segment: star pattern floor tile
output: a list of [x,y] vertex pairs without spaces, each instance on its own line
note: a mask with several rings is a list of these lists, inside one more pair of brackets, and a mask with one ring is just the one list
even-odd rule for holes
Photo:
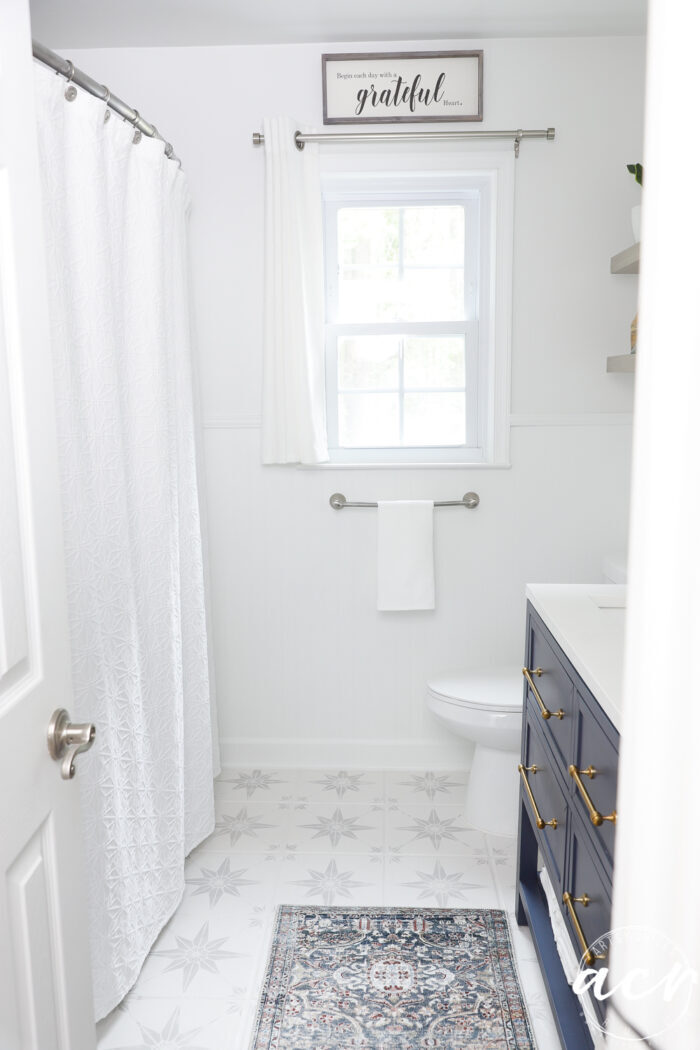
[[248,1050],[277,904],[366,905],[504,908],[511,916],[511,935],[520,976],[539,1050],[560,1050],[557,1036],[529,932],[516,927],[513,914],[515,890],[515,840],[488,836],[470,827],[463,816],[467,777],[463,772],[419,769],[386,773],[348,769],[305,770],[229,768],[216,780],[216,826],[213,834],[188,857],[185,870],[186,884],[182,902],[154,946],[133,989],[117,1009],[98,1025],[98,1050]]

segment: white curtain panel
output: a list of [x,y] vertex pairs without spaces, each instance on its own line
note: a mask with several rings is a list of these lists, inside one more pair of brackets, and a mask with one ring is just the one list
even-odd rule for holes
[[262,458],[264,464],[319,463],[328,459],[325,416],[324,345],[324,284],[322,204],[317,145],[307,144],[301,152],[295,145],[294,134],[299,127],[290,118],[266,118],[263,122],[265,145],[265,244],[263,397],[262,420]]
[[619,779],[611,958],[608,1046],[617,1050],[696,1050],[700,1043],[700,678],[700,333],[697,322],[700,259],[695,234],[700,228],[700,196],[692,178],[682,177],[700,165],[700,140],[693,134],[700,84],[696,42],[700,33],[700,6],[680,0],[651,0],[649,15],[640,299],[640,335],[637,366],[625,681]]
[[183,172],[164,156],[162,143],[145,137],[135,145],[133,129],[114,114],[105,122],[105,104],[79,90],[73,102],[64,99],[65,81],[37,65],[36,82],[47,243],[75,700],[73,718],[97,723],[96,746],[81,759],[78,775],[83,802],[96,1018],[107,1014],[130,989],[157,935],[178,904],[184,889],[184,858],[212,829],[214,824],[212,722],[190,345],[186,251],[187,184]]

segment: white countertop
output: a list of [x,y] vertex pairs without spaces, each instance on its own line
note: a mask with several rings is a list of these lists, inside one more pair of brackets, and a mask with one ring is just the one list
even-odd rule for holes
[[626,587],[620,585],[568,584],[529,584],[526,589],[526,595],[572,664],[614,725],[619,731],[622,706],[622,683],[626,605]]

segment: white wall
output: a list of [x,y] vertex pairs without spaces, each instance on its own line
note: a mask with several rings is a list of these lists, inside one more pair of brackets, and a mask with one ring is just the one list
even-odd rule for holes
[[[259,466],[259,417],[262,325],[263,152],[250,144],[263,116],[285,112],[309,124],[321,124],[320,55],[324,50],[373,50],[372,45],[238,47],[72,52],[69,57],[157,123],[183,160],[192,191],[193,286],[203,400],[212,564],[215,657],[224,757],[249,763],[384,764],[445,764],[468,760],[468,750],[441,730],[423,710],[424,683],[428,675],[455,666],[522,661],[525,582],[599,580],[604,553],[626,546],[632,377],[605,374],[605,356],[627,350],[637,279],[609,276],[609,256],[632,241],[628,214],[639,193],[624,166],[641,158],[644,43],[640,38],[478,41],[485,53],[485,128],[557,127],[556,142],[525,142],[516,168],[511,470],[305,470]],[[331,511],[327,497],[337,489],[350,498],[457,498],[471,488],[482,496],[479,511],[444,510],[436,513],[437,610],[432,613],[378,614],[375,605],[375,515],[370,511]],[[439,42],[419,42],[415,48],[440,48]]]

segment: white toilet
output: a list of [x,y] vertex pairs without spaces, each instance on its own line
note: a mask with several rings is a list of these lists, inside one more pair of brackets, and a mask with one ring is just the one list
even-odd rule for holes
[[440,721],[455,733],[475,743],[474,757],[468,783],[465,816],[471,826],[494,835],[513,836],[517,834],[518,767],[522,726],[523,683],[521,666],[477,669],[443,675],[428,682],[426,700],[428,708]]

